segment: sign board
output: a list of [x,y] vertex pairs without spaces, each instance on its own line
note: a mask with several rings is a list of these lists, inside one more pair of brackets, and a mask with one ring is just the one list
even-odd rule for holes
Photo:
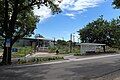
[[10,47],[10,45],[11,39],[6,39],[6,47]]

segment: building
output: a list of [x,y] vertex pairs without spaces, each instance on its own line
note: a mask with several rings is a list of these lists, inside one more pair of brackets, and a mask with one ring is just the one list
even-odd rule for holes
[[22,47],[29,46],[33,47],[38,51],[47,51],[49,46],[52,46],[54,44],[53,41],[54,40],[43,38],[23,38],[19,40],[13,45],[16,46]]
[[81,43],[80,46],[80,53],[83,54],[89,53],[100,52],[105,52],[105,45],[107,44],[103,44],[91,43]]

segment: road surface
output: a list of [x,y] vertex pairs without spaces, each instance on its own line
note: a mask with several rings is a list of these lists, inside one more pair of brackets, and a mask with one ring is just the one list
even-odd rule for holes
[[64,62],[60,63],[50,64],[36,65],[20,66],[12,66],[14,65],[8,66],[0,66],[0,80],[120,80],[119,75],[120,77],[120,55],[118,55],[116,56],[102,57],[80,60]]

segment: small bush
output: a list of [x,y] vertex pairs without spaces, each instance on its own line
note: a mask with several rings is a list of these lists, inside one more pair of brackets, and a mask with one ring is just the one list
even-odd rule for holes
[[57,48],[55,46],[51,47],[52,46],[48,47],[48,52],[51,53],[55,53]]
[[74,56],[81,56],[81,54],[79,53],[75,53]]
[[12,57],[23,57],[27,55],[27,54],[31,54],[33,50],[33,48],[31,47],[23,47],[19,49],[18,52],[12,54]]
[[65,58],[58,56],[54,56],[52,57],[36,57],[32,58],[29,60],[27,60],[23,59],[18,62],[18,64],[33,63],[39,63],[48,61],[61,60]]

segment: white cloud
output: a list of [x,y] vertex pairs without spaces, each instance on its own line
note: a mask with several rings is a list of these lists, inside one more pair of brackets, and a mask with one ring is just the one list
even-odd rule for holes
[[65,15],[72,17],[76,16],[75,15],[71,13],[66,13]]
[[63,0],[64,1],[60,4],[60,8],[61,6],[62,10],[66,10],[75,11],[82,10],[93,7],[97,6],[98,4],[104,1],[105,0]]
[[36,5],[36,7],[34,7],[34,14],[38,16],[40,16],[40,22],[43,21],[48,18],[51,17],[52,13],[51,15],[51,10],[47,7],[43,5],[44,6],[41,6],[39,10]]
[[75,14],[71,13],[66,13],[65,15],[71,18],[71,19],[75,19]]
[[[75,15],[80,14],[84,11],[87,11],[88,8],[96,7],[97,6],[101,3],[105,1],[103,0],[63,0],[63,1],[60,5],[60,6],[64,13],[66,11],[68,12],[66,14],[69,14],[69,12],[72,12],[72,15]],[[66,15],[68,16],[70,15]],[[70,16],[72,17],[74,16]]]
[[[72,18],[76,17],[75,16],[75,15],[80,14],[84,11],[85,11],[89,8],[92,8],[97,6],[101,3],[105,1],[103,0],[62,0],[62,1],[59,6],[60,6],[60,7],[62,10],[64,15],[69,16]],[[39,9],[38,10],[36,6],[34,12],[37,16],[38,15],[42,17],[41,18],[40,17],[41,21],[50,17],[51,17],[52,13],[51,15],[51,10],[48,8],[44,6],[43,6]],[[56,3],[58,4],[57,1]]]

